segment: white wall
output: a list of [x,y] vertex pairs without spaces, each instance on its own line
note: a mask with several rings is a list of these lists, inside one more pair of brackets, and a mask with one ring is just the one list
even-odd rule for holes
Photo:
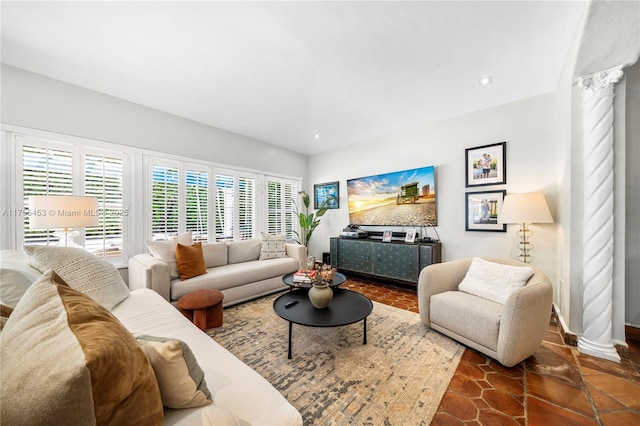
[[[515,258],[519,254],[518,247],[517,225],[508,225],[508,232],[465,232],[465,192],[504,189],[509,193],[515,193],[539,191],[544,192],[553,216],[555,217],[558,203],[558,173],[564,163],[557,157],[555,127],[555,94],[547,94],[437,122],[409,131],[310,156],[309,161],[309,190],[316,183],[339,180],[340,184],[340,209],[328,211],[312,238],[309,252],[317,256],[329,249],[329,237],[336,236],[349,223],[346,186],[347,179],[431,165],[436,166],[436,182],[438,225],[437,229],[443,243],[443,261],[477,255],[499,256]],[[507,184],[480,188],[465,188],[465,148],[507,141]],[[545,271],[555,284],[558,260],[556,224],[533,225],[534,263]]]
[[640,327],[640,213],[640,162],[640,120],[637,119],[640,115],[640,61],[633,66],[625,70],[626,76],[626,106],[627,110],[626,131],[626,220],[626,263],[626,271],[625,322],[635,327]]
[[133,103],[16,68],[2,64],[1,73],[1,118],[2,123],[49,131],[162,152],[229,165],[302,178],[306,182],[307,156],[270,144]]

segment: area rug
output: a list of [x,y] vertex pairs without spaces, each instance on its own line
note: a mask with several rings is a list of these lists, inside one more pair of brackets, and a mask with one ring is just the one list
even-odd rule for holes
[[224,309],[224,324],[221,328],[209,330],[208,334],[237,357],[260,374],[285,396],[287,400],[301,412],[305,425],[429,425],[433,417],[464,352],[464,347],[445,336],[427,328],[420,322],[418,314],[374,302],[374,310],[367,319],[367,344],[363,345],[362,322],[338,328],[317,328],[293,325],[293,345],[292,360],[287,359],[288,322],[275,315],[272,305],[277,295]]

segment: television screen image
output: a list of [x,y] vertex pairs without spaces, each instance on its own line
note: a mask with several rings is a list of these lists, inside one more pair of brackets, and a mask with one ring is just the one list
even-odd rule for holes
[[437,226],[436,207],[435,170],[434,166],[426,167],[347,180],[347,185],[349,216],[350,223],[360,225],[417,226]]

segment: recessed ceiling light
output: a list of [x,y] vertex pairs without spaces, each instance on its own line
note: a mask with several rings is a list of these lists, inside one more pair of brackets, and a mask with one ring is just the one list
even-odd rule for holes
[[314,134],[314,138],[317,139],[319,139],[321,136],[318,134]]
[[487,76],[479,79],[479,83],[481,86],[485,86],[491,84],[492,84],[493,81],[491,76]]

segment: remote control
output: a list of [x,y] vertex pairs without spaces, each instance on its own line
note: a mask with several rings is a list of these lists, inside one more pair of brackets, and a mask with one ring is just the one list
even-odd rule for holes
[[288,308],[298,303],[297,299],[292,301],[288,301],[290,302],[285,303],[284,307],[287,308]]

